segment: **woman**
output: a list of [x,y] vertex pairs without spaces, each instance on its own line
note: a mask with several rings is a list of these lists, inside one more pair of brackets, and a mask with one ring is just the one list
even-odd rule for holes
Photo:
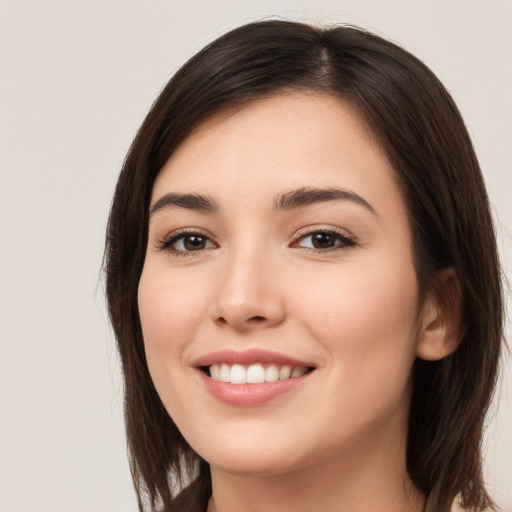
[[211,511],[308,510],[448,511],[457,495],[463,508],[477,512],[494,506],[483,484],[480,451],[484,417],[494,389],[502,335],[502,300],[495,237],[483,180],[463,121],[448,93],[428,68],[400,47],[354,27],[317,28],[287,21],[266,21],[240,27],[214,41],[179,70],[155,102],[134,141],[120,175],[109,220],[106,255],[107,300],[124,367],[126,423],[133,476],[141,510],[146,502],[154,509]]

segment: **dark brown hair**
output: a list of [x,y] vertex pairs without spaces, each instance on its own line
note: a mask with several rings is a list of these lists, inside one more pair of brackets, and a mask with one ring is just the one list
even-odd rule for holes
[[[499,265],[494,230],[485,188],[474,150],[456,105],[438,79],[422,62],[396,45],[362,29],[346,26],[320,28],[288,21],[264,21],[242,26],[220,37],[189,60],[168,83],[146,117],[128,153],[116,189],[108,225],[105,265],[108,306],[122,362],[125,387],[125,416],[131,467],[141,511],[146,500],[152,508],[159,504],[167,511],[204,509],[211,491],[208,464],[197,456],[178,431],[159,398],[150,377],[145,357],[136,295],[145,257],[148,228],[148,210],[154,180],[175,149],[203,120],[222,110],[289,90],[308,91],[335,96],[353,105],[371,129],[393,166],[410,218],[417,275],[422,293],[433,289],[440,269],[452,267],[459,279],[463,299],[462,316],[466,332],[456,352],[438,362],[416,361],[413,371],[413,391],[408,432],[407,465],[411,478],[426,497],[426,512],[447,512],[458,494],[465,509],[478,511],[494,506],[482,482],[481,444],[484,419],[495,387],[502,334],[503,312]],[[177,500],[172,501],[188,477],[196,480]]]

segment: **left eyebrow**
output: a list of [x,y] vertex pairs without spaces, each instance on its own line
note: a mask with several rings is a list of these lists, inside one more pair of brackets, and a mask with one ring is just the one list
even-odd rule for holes
[[318,203],[341,200],[353,202],[365,208],[378,217],[378,215],[376,211],[367,201],[357,194],[349,190],[341,188],[317,188],[303,187],[278,195],[274,201],[274,209],[279,210],[291,210],[307,206]]
[[218,213],[219,207],[215,201],[209,197],[198,194],[192,194],[168,193],[156,201],[150,208],[150,216],[161,210],[167,208],[172,207],[208,213]]

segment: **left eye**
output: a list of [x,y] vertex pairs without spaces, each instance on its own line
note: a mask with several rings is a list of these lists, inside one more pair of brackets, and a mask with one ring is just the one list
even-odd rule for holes
[[191,233],[189,234],[182,234],[174,238],[167,243],[167,248],[179,252],[189,252],[198,251],[214,247],[214,243],[205,236],[201,234],[197,233]]
[[355,245],[354,241],[338,233],[327,231],[316,231],[300,237],[300,239],[294,245],[301,247],[317,250],[326,250],[351,246]]

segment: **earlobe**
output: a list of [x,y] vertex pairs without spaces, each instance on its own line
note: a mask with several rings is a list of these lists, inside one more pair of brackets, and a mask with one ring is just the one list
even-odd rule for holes
[[434,361],[442,359],[456,350],[459,345],[464,333],[462,318],[462,292],[458,278],[453,268],[441,270],[438,276],[437,287],[429,293],[424,302],[418,341],[417,356],[425,360]]

